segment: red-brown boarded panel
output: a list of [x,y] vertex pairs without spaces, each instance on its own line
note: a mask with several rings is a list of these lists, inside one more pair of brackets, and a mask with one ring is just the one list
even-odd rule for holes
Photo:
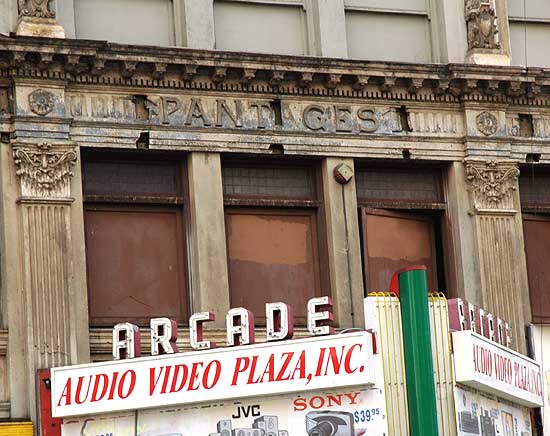
[[523,214],[523,223],[527,264],[528,276],[533,322],[538,323],[550,323],[550,278],[549,257],[548,253],[550,244],[550,217],[529,215]]
[[184,231],[180,210],[158,208],[154,210],[131,208],[114,208],[88,208],[85,217],[90,319],[91,325],[112,325],[119,322],[132,321],[145,326],[151,317],[164,316],[183,322],[187,314],[187,297],[185,275],[185,245],[183,239]]
[[413,214],[384,211],[362,208],[362,219],[365,255],[367,292],[374,292],[387,291],[393,274],[400,269],[415,265],[425,265],[428,269],[428,282],[429,290],[438,291],[434,225],[429,217],[417,216]]
[[243,306],[254,312],[258,324],[265,323],[265,303],[281,301],[292,305],[297,323],[305,324],[306,304],[308,299],[320,293],[318,248],[315,212],[244,212],[233,210],[226,213],[226,228],[228,247],[231,302],[232,307]]

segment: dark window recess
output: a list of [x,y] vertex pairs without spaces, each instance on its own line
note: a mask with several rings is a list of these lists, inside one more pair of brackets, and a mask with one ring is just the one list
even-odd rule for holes
[[359,204],[377,205],[400,208],[444,208],[444,200],[441,187],[439,171],[418,168],[414,170],[361,169],[356,172],[356,187]]
[[412,129],[409,122],[409,114],[405,106],[400,106],[396,111],[399,118],[402,130],[406,132],[410,132],[413,130]]
[[550,270],[548,266],[549,259],[548,254],[548,248],[550,244],[550,216],[539,216],[523,214],[523,223],[529,287],[533,322],[538,323],[550,324],[550,299],[548,296],[548,289],[550,289]]
[[271,106],[272,110],[273,110],[275,121],[275,125],[279,126],[283,125],[281,101],[278,99],[272,101]]
[[520,136],[526,137],[530,137],[534,136],[534,133],[533,118],[531,114],[519,114],[519,130]]
[[293,308],[296,322],[301,325],[306,324],[306,303],[310,297],[328,294],[328,275],[325,263],[325,241],[318,230],[323,227],[322,203],[317,199],[318,191],[314,168],[306,166],[261,165],[250,166],[239,164],[223,166],[223,181],[231,306],[244,306],[255,313],[257,325],[265,324],[265,303],[281,301],[290,304]]
[[436,224],[433,217],[413,214],[364,208],[361,208],[361,223],[363,239],[363,248],[365,271],[366,293],[373,292],[388,291],[392,275],[400,269],[415,265],[425,265],[428,269],[428,286],[431,291],[438,291],[438,267],[436,245]]
[[83,189],[85,195],[133,196],[178,196],[180,189],[178,182],[178,173],[179,167],[176,162],[170,162],[164,163],[160,162],[150,163],[124,162],[94,161],[84,162],[83,171]]
[[116,161],[99,159],[83,161],[83,188],[85,203],[85,231],[90,320],[91,326],[111,326],[117,322],[128,321],[145,326],[151,317],[166,316],[184,323],[188,315],[187,271],[183,190],[181,180],[181,163],[176,161]]
[[543,173],[536,171],[530,173],[530,168],[522,169],[522,174],[519,179],[520,198],[521,200],[522,209],[528,210],[533,209],[545,209],[550,210],[550,173]]
[[241,166],[237,167],[223,167],[223,184],[224,196],[229,197],[283,198],[295,198],[310,199],[315,198],[315,181],[309,168],[259,167],[250,167]]

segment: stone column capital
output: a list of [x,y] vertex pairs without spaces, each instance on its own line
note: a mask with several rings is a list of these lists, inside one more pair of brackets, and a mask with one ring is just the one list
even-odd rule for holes
[[21,200],[56,201],[71,201],[70,180],[74,175],[71,168],[75,165],[77,158],[77,152],[75,144],[54,144],[44,141],[35,144],[19,143],[13,144],[13,154],[16,167],[16,174],[19,178],[21,185]]
[[507,212],[516,213],[513,194],[517,189],[517,185],[518,177],[520,173],[517,162],[513,161],[481,160],[465,160],[466,179],[468,183],[474,210],[477,212]]

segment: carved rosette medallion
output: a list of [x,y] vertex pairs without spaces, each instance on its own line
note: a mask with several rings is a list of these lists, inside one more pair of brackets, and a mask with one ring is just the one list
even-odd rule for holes
[[501,46],[498,37],[497,19],[495,9],[491,0],[465,0],[465,17],[467,25],[467,37],[469,49],[500,49]]
[[16,174],[21,180],[21,194],[23,198],[66,199],[70,198],[70,179],[75,175],[71,170],[77,159],[76,147],[70,146],[54,146],[46,141],[35,145],[14,145],[14,158],[17,169]]
[[514,210],[513,198],[512,194],[517,188],[517,182],[520,172],[515,163],[511,162],[500,162],[493,160],[489,161],[466,161],[466,177],[471,189],[473,202],[476,209],[504,210]]
[[498,128],[498,121],[496,117],[491,112],[484,111],[477,115],[476,122],[477,128],[479,132],[486,136],[490,136],[495,134]]
[[38,89],[29,94],[28,98],[31,111],[38,115],[44,116],[50,113],[54,108],[54,97],[52,93],[46,90]]
[[49,4],[52,0],[18,0],[18,4],[19,14],[22,16],[26,16],[40,18],[55,18],[56,14],[49,9]]

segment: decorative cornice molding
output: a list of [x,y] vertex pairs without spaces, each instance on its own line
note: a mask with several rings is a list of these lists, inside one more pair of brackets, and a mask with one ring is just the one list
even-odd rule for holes
[[483,161],[475,161],[469,160],[465,162],[466,174],[466,178],[470,186],[471,197],[473,204],[474,210],[487,212],[496,211],[514,211],[513,192],[517,190],[517,182],[520,172],[515,162],[500,162],[495,160]]
[[72,168],[76,162],[77,158],[76,148],[71,145],[54,145],[48,142],[43,142],[36,144],[13,144],[13,151],[15,164],[17,168],[16,175],[20,178],[22,199],[38,199],[55,201],[70,198],[70,180],[74,175]]
[[459,64],[437,65],[411,64],[274,55],[265,55],[160,47],[130,46],[94,41],[68,40],[51,40],[38,42],[36,38],[17,38],[0,40],[0,77],[63,81],[71,84],[91,86],[98,85],[140,88],[181,89],[308,96],[389,99],[429,102],[480,102],[550,106],[550,70],[541,68],[500,67]]

